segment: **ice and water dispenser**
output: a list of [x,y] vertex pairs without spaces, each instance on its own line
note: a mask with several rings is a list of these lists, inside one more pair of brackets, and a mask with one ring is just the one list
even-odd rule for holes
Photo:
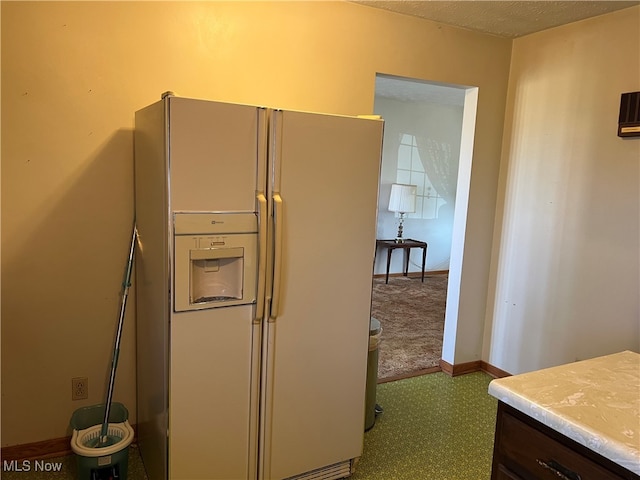
[[254,303],[256,299],[258,236],[258,223],[255,213],[174,213],[174,246],[175,250],[174,291],[174,307],[176,312]]

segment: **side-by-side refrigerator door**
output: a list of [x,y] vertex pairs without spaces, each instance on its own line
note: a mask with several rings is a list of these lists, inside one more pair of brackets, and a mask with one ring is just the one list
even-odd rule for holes
[[170,103],[170,188],[174,223],[172,311],[170,329],[169,426],[169,477],[173,480],[208,480],[253,479],[256,475],[260,345],[261,329],[256,317],[259,254],[258,237],[258,178],[264,175],[259,151],[264,147],[264,109],[253,107],[176,98]]
[[260,466],[262,479],[283,479],[317,470],[325,476],[302,478],[340,478],[351,473],[351,461],[362,454],[371,291],[383,122],[378,120],[282,111],[275,111],[271,119],[271,145],[277,145],[270,153],[272,185],[269,196],[272,201],[274,255],[271,309],[266,328],[266,354],[264,358],[263,429]]

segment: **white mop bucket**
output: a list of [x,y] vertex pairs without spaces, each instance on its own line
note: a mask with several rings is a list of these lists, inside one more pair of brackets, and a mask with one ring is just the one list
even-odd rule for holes
[[114,402],[111,407],[108,428],[108,435],[113,443],[102,447],[92,447],[98,443],[101,435],[102,423],[101,419],[105,410],[105,405],[99,405],[82,408],[73,413],[71,423],[74,428],[71,441],[71,448],[77,456],[78,480],[92,480],[94,472],[115,472],[119,480],[126,480],[128,468],[128,451],[134,437],[134,432],[128,421],[128,411],[122,404]]

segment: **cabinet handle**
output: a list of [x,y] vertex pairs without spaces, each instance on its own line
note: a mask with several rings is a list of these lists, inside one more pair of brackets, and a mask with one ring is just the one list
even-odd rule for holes
[[576,473],[571,471],[565,467],[553,460],[546,461],[538,459],[535,459],[537,463],[544,468],[549,470],[557,476],[563,480],[581,480],[581,476]]

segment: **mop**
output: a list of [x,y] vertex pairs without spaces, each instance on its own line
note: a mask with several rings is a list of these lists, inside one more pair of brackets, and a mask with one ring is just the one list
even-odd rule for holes
[[131,284],[131,276],[135,247],[137,236],[137,230],[134,222],[134,226],[131,240],[128,260],[122,285],[122,296],[117,330],[111,366],[110,376],[105,406],[105,413],[99,437],[91,441],[87,446],[90,448],[100,448],[112,445],[119,442],[122,438],[112,435],[108,435],[108,422],[110,413],[118,359],[126,306],[128,291]]

